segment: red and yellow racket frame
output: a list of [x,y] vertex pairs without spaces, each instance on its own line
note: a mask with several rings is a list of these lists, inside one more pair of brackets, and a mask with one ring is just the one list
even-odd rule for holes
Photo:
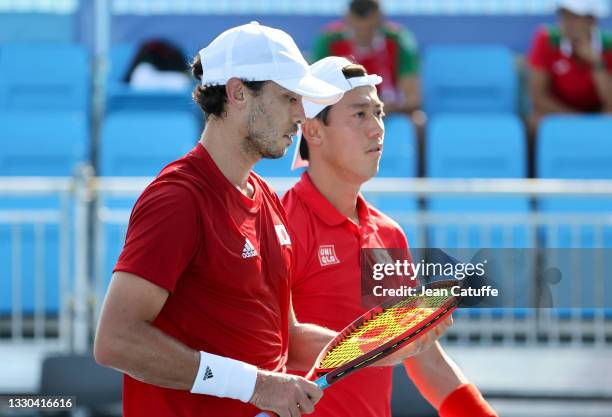
[[[459,296],[450,295],[443,305],[439,307],[417,324],[380,346],[339,367],[327,369],[319,367],[326,355],[338,344],[349,336],[364,323],[375,318],[390,307],[410,297],[398,297],[390,299],[366,312],[341,331],[321,352],[315,361],[315,365],[308,375],[320,388],[325,388],[338,380],[359,369],[366,367],[389,355],[400,348],[424,335],[451,314],[458,306],[461,300]],[[442,280],[421,286],[430,289],[440,289],[460,285],[457,280]],[[421,287],[416,287],[418,293]]]
[[[418,324],[406,330],[380,346],[338,367],[325,369],[319,367],[326,356],[335,346],[347,338],[364,323],[375,318],[392,306],[415,296],[400,297],[392,298],[373,308],[355,320],[341,331],[335,338],[331,340],[321,352],[315,361],[315,365],[306,376],[322,389],[326,388],[349,374],[373,364],[389,355],[407,344],[416,340],[434,328],[454,311],[462,301],[460,296],[449,295],[448,299],[439,307],[426,317],[420,320]],[[440,280],[414,288],[420,294],[422,286],[428,289],[449,289],[454,286],[460,286],[460,281],[454,280]],[[255,417],[275,416],[270,412],[262,412]]]

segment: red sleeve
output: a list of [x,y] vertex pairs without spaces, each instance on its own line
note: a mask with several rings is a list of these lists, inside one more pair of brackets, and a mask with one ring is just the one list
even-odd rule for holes
[[549,69],[551,64],[550,43],[548,31],[546,28],[540,28],[537,32],[532,43],[528,58],[529,67],[536,69],[545,70]]
[[197,208],[194,198],[189,190],[179,185],[167,184],[155,184],[145,190],[135,205],[130,218],[125,244],[114,270],[135,274],[171,292],[173,291],[179,278],[196,252],[198,237],[198,219]]

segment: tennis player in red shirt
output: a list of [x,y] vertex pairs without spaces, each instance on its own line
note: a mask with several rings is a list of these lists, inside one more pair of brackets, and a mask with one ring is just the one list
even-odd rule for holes
[[[303,134],[294,158],[294,167],[309,166],[298,183],[284,195],[283,200],[292,234],[296,238],[293,246],[296,262],[292,283],[292,299],[297,319],[339,331],[355,317],[366,311],[361,302],[360,281],[360,248],[409,248],[406,237],[398,224],[368,203],[360,193],[361,185],[376,175],[382,153],[384,136],[383,107],[374,86],[382,81],[380,76],[366,74],[364,68],[340,57],[327,57],[310,66],[313,74],[346,92],[341,100],[332,106],[304,102],[306,121],[302,126]],[[423,395],[439,412],[442,417],[490,417],[496,415],[474,385],[470,384],[437,342],[431,348],[404,363],[408,374]],[[364,370],[329,387],[324,398],[317,405],[314,416],[381,417],[390,416],[392,367],[377,367]]]
[[[289,367],[304,371],[311,367],[319,351],[337,334],[330,329],[296,322],[291,306],[289,285],[293,262],[293,248],[283,207],[273,190],[250,170],[259,159],[282,157],[304,117],[302,96],[321,103],[333,104],[344,92],[311,75],[309,67],[291,37],[285,33],[253,22],[224,32],[199,53],[191,69],[200,83],[192,95],[207,117],[207,124],[198,144],[186,156],[166,166],[140,196],[132,212],[125,243],[104,302],[96,336],[94,354],[98,363],[124,371],[124,417],[202,417],[211,416],[252,417],[261,409],[273,411],[282,417],[296,417],[312,411],[323,392],[307,379],[283,373]],[[402,359],[419,351],[408,346],[395,359]]]

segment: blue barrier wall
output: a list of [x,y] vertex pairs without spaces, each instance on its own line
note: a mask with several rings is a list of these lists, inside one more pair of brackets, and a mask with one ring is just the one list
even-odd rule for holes
[[[290,33],[303,50],[308,51],[315,37],[325,25],[334,20],[338,16],[278,15],[168,15],[164,16],[122,15],[112,17],[111,43],[137,42],[154,37],[165,37],[181,45],[192,54],[212,40],[215,35],[230,27],[255,20],[268,25],[278,27]],[[392,20],[398,22],[413,31],[422,50],[432,44],[449,43],[463,44],[470,43],[494,43],[506,45],[519,54],[525,52],[538,25],[545,23],[550,24],[555,22],[554,14],[542,15],[417,15],[388,16]],[[91,46],[94,32],[93,2],[85,1],[75,14],[15,13],[0,13],[0,43],[38,41],[76,41]],[[612,16],[599,21],[604,29],[612,30]]]
[[[281,16],[277,15],[189,16],[134,16],[126,15],[113,17],[112,43],[132,42],[159,36],[163,36],[172,40],[194,53],[200,48],[210,42],[217,34],[230,27],[246,23],[251,20],[257,20],[261,23],[283,29],[292,35],[301,49],[309,51],[315,37],[325,25],[337,18],[336,16]],[[474,43],[494,43],[506,45],[518,53],[524,53],[528,48],[532,37],[538,26],[544,23],[551,24],[555,22],[555,17],[551,15],[539,16],[408,16],[389,17],[394,21],[403,24],[415,34],[420,49],[426,49],[430,44],[451,43],[459,44]],[[612,17],[601,21],[602,27],[612,30]]]

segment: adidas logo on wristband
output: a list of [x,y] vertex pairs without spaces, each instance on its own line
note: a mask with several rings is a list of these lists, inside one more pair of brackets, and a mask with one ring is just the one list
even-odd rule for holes
[[213,375],[212,371],[209,366],[207,366],[204,374],[203,379],[204,381],[208,379],[213,378],[214,375]]

